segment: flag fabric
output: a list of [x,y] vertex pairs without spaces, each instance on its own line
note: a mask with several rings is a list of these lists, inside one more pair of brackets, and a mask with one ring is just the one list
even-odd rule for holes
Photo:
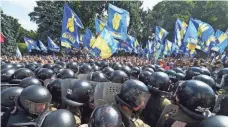
[[90,46],[90,41],[93,37],[94,38],[90,29],[86,28],[85,32],[83,36],[83,47],[89,48]]
[[131,45],[130,42],[126,41],[122,41],[122,39],[119,43],[118,47],[120,50],[124,50],[125,52],[132,53],[133,49],[132,43]]
[[47,53],[47,49],[43,43],[39,40],[38,43],[41,51],[45,52],[46,53]]
[[228,34],[228,29],[227,27],[226,34]]
[[228,35],[226,33],[222,32],[222,33],[219,34],[221,35],[215,35],[218,36],[217,39],[217,45],[216,46],[212,48],[212,50],[218,52],[219,54],[223,54],[222,53],[228,45]]
[[168,34],[168,33],[165,29],[158,26],[156,26],[155,33],[155,39],[159,42],[163,44],[163,42],[165,38]]
[[214,35],[214,31],[213,27],[209,24],[201,21],[202,20],[192,19],[191,19],[193,24],[194,24],[197,30],[197,36],[198,36],[200,41],[203,42],[207,41],[210,36]]
[[111,57],[113,53],[117,50],[118,46],[118,42],[117,44],[115,40],[114,42],[114,39],[109,31],[105,28],[104,28],[93,44],[91,47],[98,57],[98,54],[100,58],[105,59]]
[[53,42],[49,36],[48,37],[48,49],[51,51],[55,52],[59,52],[60,51],[60,47]]
[[212,47],[216,46],[216,37],[213,35],[210,37],[209,38],[204,44],[205,45],[203,45],[201,50],[205,52],[205,53],[209,53]]
[[1,32],[0,39],[0,43],[7,43],[8,41],[2,33]]
[[155,60],[154,63],[155,64],[157,64],[157,62],[159,58],[160,55],[161,57],[161,53],[164,46],[161,44],[159,48],[159,50],[158,48],[154,55]]
[[228,52],[224,52],[221,57],[221,62],[224,63],[227,61],[228,57]]
[[178,45],[173,43],[172,46],[171,53],[175,53],[178,54],[179,52],[179,46]]
[[95,19],[95,23],[96,33],[97,35],[100,34],[100,33],[106,25],[106,24],[101,21],[96,17]]
[[15,56],[19,58],[22,58],[22,55],[18,47],[16,48],[16,52]]
[[79,48],[79,42],[80,42],[79,38],[79,34],[78,32],[79,28],[84,28],[84,27],[81,21],[74,11],[66,4],[64,6],[64,12],[62,26],[61,42],[61,46],[69,48],[71,45],[75,47],[75,48]]
[[170,56],[172,53],[172,44],[174,44],[170,41],[166,39],[165,42],[163,54],[164,55]]
[[111,4],[109,4],[108,9],[108,21],[107,23],[108,27],[107,27],[108,29],[111,33],[114,38],[120,39],[124,41],[127,39],[127,28],[129,24],[129,22],[128,24],[130,18],[129,17],[129,12],[123,9],[117,7]]
[[174,44],[178,44],[176,45],[180,47],[182,46],[182,43],[184,36],[185,33],[188,25],[183,21],[182,21],[179,19],[177,19],[175,24],[174,37]]
[[150,40],[148,40],[144,49],[144,52],[147,54],[151,54],[152,52],[152,48],[153,42]]
[[36,50],[40,51],[40,50],[37,45],[36,41],[32,40],[32,39],[25,37],[24,36],[24,40],[26,44],[28,52],[31,52],[32,49],[36,49]]
[[184,38],[183,42],[184,44],[182,48],[181,46],[181,50],[183,50],[185,52],[189,50],[190,50],[190,54],[194,54],[195,53],[195,49],[198,41],[197,30],[192,21],[192,19],[190,19],[189,22],[189,24],[186,32]]

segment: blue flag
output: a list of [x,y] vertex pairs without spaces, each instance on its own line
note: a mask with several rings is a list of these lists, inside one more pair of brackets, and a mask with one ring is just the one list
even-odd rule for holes
[[60,51],[60,47],[53,42],[49,36],[48,37],[48,49],[54,52],[59,52]]
[[26,44],[28,52],[31,52],[32,49],[36,49],[36,50],[40,51],[40,50],[37,45],[36,43],[37,42],[29,38],[25,37],[24,36],[24,40]]
[[97,18],[95,18],[95,22],[96,34],[100,34],[100,33],[106,25],[106,24],[101,21]]
[[61,46],[68,47],[69,49],[70,45],[71,45],[75,47],[75,48],[79,48],[79,34],[78,32],[79,28],[84,28],[82,22],[81,24],[81,20],[79,18],[71,8],[66,4],[64,6],[64,12],[62,26],[61,44]]
[[155,59],[154,64],[157,64],[158,59],[161,54],[163,47],[163,45],[161,45],[159,49],[155,52],[154,57]]
[[177,44],[180,48],[182,45],[182,43],[184,36],[185,33],[188,25],[183,21],[182,21],[179,19],[177,19],[175,24],[174,39],[174,44]]
[[108,21],[107,23],[108,27],[107,27],[109,31],[110,31],[114,38],[120,39],[124,41],[127,39],[127,28],[129,24],[129,12],[123,9],[117,7],[111,4],[109,4],[108,9]]
[[212,50],[218,52],[220,54],[222,54],[223,50],[224,51],[228,44],[228,35],[227,34],[222,32],[221,34],[217,39],[218,44],[214,47],[213,46]]
[[118,43],[115,41],[114,40],[114,39],[109,31],[105,28],[104,28],[93,44],[91,47],[98,57],[98,54],[100,58],[105,59],[111,57],[114,52],[115,54],[115,50],[116,51],[118,47]]
[[216,37],[213,35],[210,37],[209,38],[204,44],[201,50],[207,53],[209,53],[212,47],[216,46]]
[[94,38],[90,29],[86,28],[83,38],[83,46],[89,48],[90,46],[91,39]]
[[43,43],[39,40],[38,43],[41,51],[45,52],[46,53],[47,53],[47,49]]
[[163,42],[165,38],[168,34],[168,33],[165,29],[158,26],[156,26],[155,33],[155,39],[159,42],[163,44]]
[[173,43],[170,41],[166,39],[164,47],[163,55],[165,55],[170,56],[172,53],[172,47]]
[[210,36],[214,35],[214,30],[210,24],[206,23],[196,19],[192,19],[192,22],[195,26],[197,30],[197,36],[198,36],[200,41],[203,42],[207,41],[208,40]]
[[18,47],[16,48],[16,52],[15,56],[19,58],[22,58],[22,55]]

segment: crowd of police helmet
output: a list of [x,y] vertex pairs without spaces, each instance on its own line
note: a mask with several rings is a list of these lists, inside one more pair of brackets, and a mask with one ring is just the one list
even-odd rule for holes
[[[228,113],[227,109],[228,101],[228,68],[221,69],[215,74],[204,67],[191,67],[185,71],[179,67],[167,70],[158,65],[133,66],[131,63],[109,63],[105,61],[84,63],[70,62],[68,63],[61,61],[54,64],[24,63],[17,63],[1,62],[1,126],[18,127],[25,127],[29,126],[42,127],[73,127],[77,126],[86,127],[152,127],[159,126],[168,127],[172,126],[176,127],[183,126],[218,127],[224,127],[228,126]],[[94,96],[96,92],[96,86],[103,82],[108,85],[121,85],[119,90],[113,94],[112,98],[116,104],[108,104],[108,102],[95,106]],[[82,74],[86,75],[85,79],[81,79],[76,76]]]

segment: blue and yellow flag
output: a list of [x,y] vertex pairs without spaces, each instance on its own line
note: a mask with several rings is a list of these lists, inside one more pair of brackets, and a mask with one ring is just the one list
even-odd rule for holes
[[158,26],[156,26],[155,33],[155,39],[159,42],[163,44],[163,42],[165,38],[168,34],[168,33],[165,29]]
[[158,50],[154,53],[154,60],[155,58],[154,64],[157,64],[158,59],[161,55],[163,53],[161,53],[164,46],[161,44],[159,48],[160,49],[156,49]]
[[171,44],[173,45],[172,48],[171,53],[176,53],[176,54],[180,53],[179,48],[180,47],[176,44]]
[[223,54],[222,53],[228,45],[228,35],[226,33],[222,32],[222,33],[219,34],[221,35],[215,35],[219,37],[217,37],[217,42],[218,42],[216,46],[211,49],[212,50],[218,52],[219,54]]
[[106,25],[106,24],[101,21],[96,17],[95,19],[95,23],[96,33],[97,35],[100,34],[100,33]]
[[194,24],[197,30],[197,36],[198,36],[200,41],[203,42],[207,41],[208,40],[210,36],[214,35],[214,30],[210,24],[203,22],[200,20],[195,19],[191,19],[193,24]]
[[174,39],[174,44],[177,44],[180,48],[182,45],[182,43],[184,36],[185,33],[188,25],[183,21],[182,21],[179,19],[177,19],[175,24]]
[[153,41],[152,40],[148,40],[144,49],[144,52],[147,54],[151,54],[153,50],[152,51]]
[[47,53],[47,49],[43,43],[39,40],[38,43],[41,51],[45,52],[46,53]]
[[60,51],[60,47],[53,42],[49,36],[48,37],[48,49],[51,51],[55,52],[59,52]]
[[129,12],[123,9],[117,7],[111,4],[109,4],[108,9],[108,21],[107,23],[108,27],[107,27],[108,29],[111,33],[114,38],[120,39],[124,41],[126,41],[127,37],[127,28],[129,24],[129,22],[128,24],[130,18],[129,17]]
[[75,47],[75,48],[79,48],[79,34],[78,32],[79,28],[84,28],[84,27],[80,19],[79,18],[71,8],[66,4],[64,6],[64,12],[62,26],[61,44],[61,46],[67,47],[67,48],[71,47],[71,45]]
[[194,55],[192,54],[195,54],[195,49],[197,45],[198,41],[197,30],[193,23],[192,24],[192,19],[190,19],[189,22],[189,24],[186,32],[184,38],[183,42],[184,44],[182,48],[181,46],[181,50],[185,51],[183,52],[190,51],[190,54]]
[[18,47],[16,48],[16,52],[15,56],[19,58],[22,58],[22,55]]
[[221,62],[224,63],[227,61],[228,57],[228,52],[224,52],[221,57]]
[[104,28],[93,44],[91,47],[96,54],[100,56],[100,58],[105,59],[111,57],[113,53],[117,50],[118,46],[118,44],[114,39],[109,31],[105,28]]
[[209,53],[212,47],[216,46],[216,37],[213,35],[210,37],[209,38],[204,44],[201,49],[203,51],[206,53]]
[[92,38],[94,39],[94,38],[90,29],[86,28],[85,32],[83,36],[83,46],[89,48],[90,47],[90,43]]
[[36,49],[36,50],[40,51],[40,50],[37,45],[36,41],[32,40],[32,39],[25,37],[24,36],[24,40],[26,44],[28,52],[31,52],[32,49]]
[[170,56],[172,53],[172,44],[174,44],[170,41],[166,39],[165,42],[163,54],[164,55]]
[[129,43],[131,42],[125,41],[120,40],[118,47],[120,50],[124,50],[125,52],[132,53],[133,49],[132,44]]

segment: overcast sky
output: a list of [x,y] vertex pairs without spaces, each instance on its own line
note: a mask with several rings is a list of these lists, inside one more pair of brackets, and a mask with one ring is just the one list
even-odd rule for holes
[[[36,1],[38,0],[0,0],[0,5],[3,10],[4,13],[18,19],[20,24],[26,29],[29,30],[37,30],[37,24],[34,22],[30,21],[30,17],[27,15],[34,10],[33,9],[36,5]],[[148,9],[148,8],[152,9],[154,5],[163,0],[142,0],[144,1],[143,6],[144,10]]]

